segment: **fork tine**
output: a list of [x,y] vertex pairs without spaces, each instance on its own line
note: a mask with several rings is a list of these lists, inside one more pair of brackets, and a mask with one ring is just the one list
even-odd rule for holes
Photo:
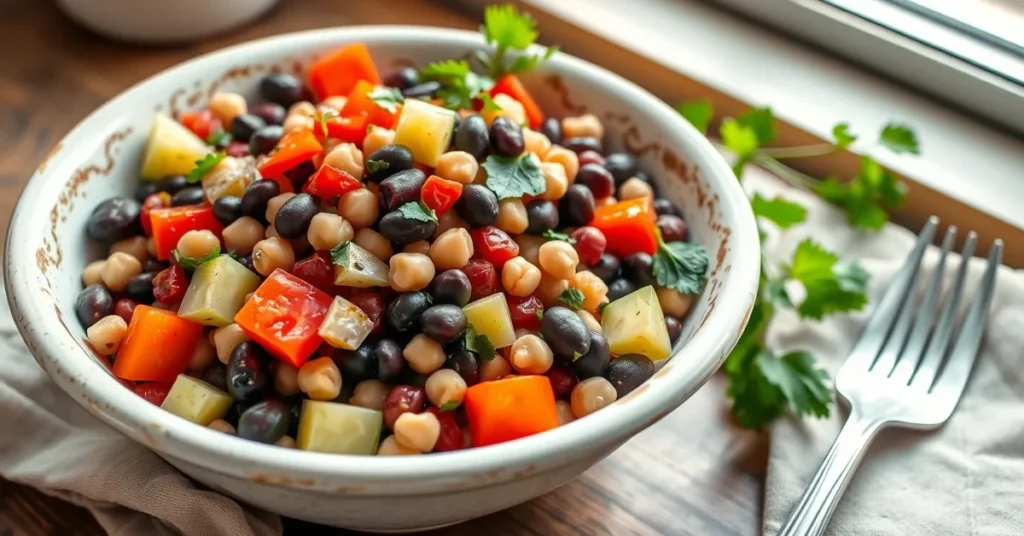
[[994,291],[997,268],[1001,264],[1003,245],[1002,240],[995,240],[988,256],[988,265],[978,288],[977,295],[957,337],[956,342],[934,384],[931,391],[937,395],[958,399],[965,386],[976,358],[988,317]]
[[938,312],[936,305],[942,286],[946,261],[956,236],[957,231],[955,226],[949,226],[942,242],[940,257],[933,273],[931,282],[918,310],[913,330],[890,378],[897,383],[904,385],[908,384],[922,356],[930,334],[935,324],[935,318]]
[[844,365],[843,369],[868,371],[886,342],[894,322],[894,318],[906,300],[908,291],[912,291],[920,263],[926,248],[933,240],[939,220],[933,216],[926,223],[919,234],[917,242],[901,268],[897,273],[883,297],[879,302]]

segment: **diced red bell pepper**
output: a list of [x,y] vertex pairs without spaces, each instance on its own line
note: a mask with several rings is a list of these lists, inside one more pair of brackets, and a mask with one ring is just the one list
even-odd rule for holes
[[430,175],[423,185],[421,192],[421,200],[429,207],[435,211],[438,216],[442,216],[453,207],[461,195],[463,189],[463,185],[457,182],[444,179],[436,175]]
[[283,136],[278,144],[278,148],[259,168],[260,174],[265,178],[273,177],[281,175],[302,163],[311,159],[323,151],[323,146],[317,139],[313,132],[305,129],[291,131]]
[[370,95],[378,86],[362,79],[356,85],[349,94],[345,105],[340,112],[342,117],[366,116],[367,123],[384,128],[391,129],[396,126],[401,109],[401,105],[397,104],[393,113],[373,100]]
[[191,360],[195,348],[203,334],[203,326],[180,317],[173,312],[144,305],[138,305],[135,309],[123,343],[114,360],[113,373],[119,378],[137,381],[173,382],[178,374],[184,373]]
[[156,251],[157,259],[162,260],[167,260],[181,237],[190,230],[210,230],[220,239],[223,226],[216,219],[211,205],[203,204],[167,208],[153,209],[149,214]]
[[650,197],[640,197],[597,208],[591,225],[603,233],[607,242],[606,250],[620,256],[625,256],[633,253],[644,252],[652,255],[656,252],[658,244],[656,220],[657,216]]
[[281,269],[277,269],[264,281],[235,317],[235,321],[248,337],[261,345],[277,358],[298,368],[302,366],[323,342],[318,333],[319,328],[332,302],[332,297],[308,283]]
[[493,226],[487,226],[474,229],[471,234],[475,255],[484,259],[491,263],[497,270],[501,270],[505,263],[518,255],[520,250],[519,246],[507,233]]
[[152,236],[152,229],[150,216],[150,212],[154,209],[170,207],[172,204],[172,199],[170,194],[166,192],[157,192],[146,197],[141,205],[140,216],[140,221],[142,229],[147,236]]
[[522,104],[528,120],[529,126],[534,129],[538,128],[545,120],[545,115],[541,108],[537,104],[519,79],[514,74],[506,74],[498,80],[489,93],[493,97],[499,94],[504,94],[514,99]]
[[328,165],[321,165],[319,169],[312,175],[304,186],[304,190],[315,196],[323,198],[331,198],[340,196],[348,192],[358,189],[362,187],[362,182],[344,171]]
[[340,48],[329,55],[319,60],[312,65],[309,71],[310,84],[318,97],[322,99],[332,96],[346,96],[359,81],[367,81],[374,85],[380,84],[380,76],[365,43],[353,43]]
[[483,382],[471,387],[466,391],[464,402],[473,444],[477,447],[495,444],[528,436],[556,428],[559,424],[554,392],[547,376],[512,376],[494,381]]
[[202,110],[186,111],[181,114],[180,119],[181,124],[193,132],[196,136],[205,141],[212,133],[223,131],[223,126],[220,120],[208,109]]
[[[367,117],[360,115],[345,117],[330,114],[324,122],[328,137],[339,140],[343,142],[356,144],[361,146],[367,134]],[[317,118],[318,123],[314,126],[314,133],[319,141],[324,142],[323,127],[320,126],[319,120],[321,119]]]

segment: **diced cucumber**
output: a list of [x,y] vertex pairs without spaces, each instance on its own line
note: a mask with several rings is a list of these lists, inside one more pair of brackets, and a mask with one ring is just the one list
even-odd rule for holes
[[196,267],[191,281],[179,308],[178,315],[194,322],[208,326],[221,327],[233,323],[233,318],[242,307],[247,294],[254,291],[260,285],[260,277],[227,255],[221,255]]
[[335,265],[335,285],[342,286],[364,288],[389,286],[389,266],[368,251],[352,242],[347,242],[332,251],[332,260]]
[[373,329],[373,323],[363,310],[354,304],[339,296],[333,301],[318,331],[321,338],[333,347],[349,350],[357,349]]
[[602,328],[611,352],[617,355],[634,353],[643,355],[654,361],[666,359],[671,355],[671,346],[659,300],[653,286],[646,286],[607,305],[602,314]]
[[413,154],[415,161],[430,166],[435,166],[439,158],[449,147],[454,128],[455,112],[415,99],[406,99],[403,106],[396,129],[394,144],[407,146]]
[[511,346],[515,341],[515,333],[505,295],[501,293],[497,293],[466,305],[463,309],[469,324],[473,327],[477,334],[486,335],[490,343],[496,348]]
[[382,426],[383,415],[381,411],[345,404],[307,399],[303,401],[296,446],[300,449],[327,453],[372,455],[376,453]]
[[213,421],[224,417],[234,401],[229,395],[206,382],[181,373],[177,378],[161,406],[166,411],[195,423],[205,426]]
[[195,167],[195,162],[204,158],[210,151],[206,143],[184,126],[164,114],[156,114],[147,142],[140,174],[143,180],[156,181],[170,175],[187,174]]

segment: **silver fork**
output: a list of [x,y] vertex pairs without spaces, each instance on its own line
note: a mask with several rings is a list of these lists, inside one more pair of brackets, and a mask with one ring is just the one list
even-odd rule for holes
[[961,324],[957,324],[958,307],[962,297],[968,261],[975,251],[976,238],[974,231],[968,234],[961,253],[962,257],[953,285],[944,298],[940,296],[946,260],[956,236],[956,228],[950,227],[943,238],[940,260],[924,294],[919,298],[915,288],[924,251],[935,235],[939,220],[933,216],[923,228],[913,249],[874,312],[854,348],[836,376],[836,389],[850,406],[850,415],[815,476],[780,532],[779,536],[800,536],[821,535],[870,442],[880,429],[890,426],[928,430],[940,427],[953,412],[965,387],[979,348],[993,294],[996,270],[1001,261],[1003,244],[996,239],[988,255],[988,264],[969,311]]

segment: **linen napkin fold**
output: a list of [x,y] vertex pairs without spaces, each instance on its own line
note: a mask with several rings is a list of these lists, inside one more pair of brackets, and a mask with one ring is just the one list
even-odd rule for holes
[[[994,299],[980,352],[967,388],[950,420],[936,432],[921,432],[891,428],[882,430],[876,437],[837,508],[826,533],[830,535],[912,536],[923,535],[1023,535],[1024,527],[1024,370],[1021,366],[1024,349],[1024,273],[1000,267]],[[842,214],[817,198],[784,186],[760,170],[750,169],[749,187],[770,197],[779,194],[809,207],[808,222],[784,233],[772,232],[765,247],[770,262],[784,261],[809,233],[826,247],[845,256],[857,257],[871,275],[868,306],[860,314],[831,316],[823,322],[801,321],[791,312],[781,312],[769,330],[770,344],[782,351],[807,350],[834,376],[858,337],[868,317],[915,242],[916,234],[889,223],[880,233],[852,232]],[[835,439],[847,415],[840,403],[827,419],[781,420],[770,429],[770,450],[765,490],[763,535],[774,536],[788,517]],[[965,296],[973,295],[986,263],[982,258],[970,261]],[[924,258],[929,277],[938,262],[938,248],[931,247]],[[944,275],[948,289],[961,257],[952,255]]]

